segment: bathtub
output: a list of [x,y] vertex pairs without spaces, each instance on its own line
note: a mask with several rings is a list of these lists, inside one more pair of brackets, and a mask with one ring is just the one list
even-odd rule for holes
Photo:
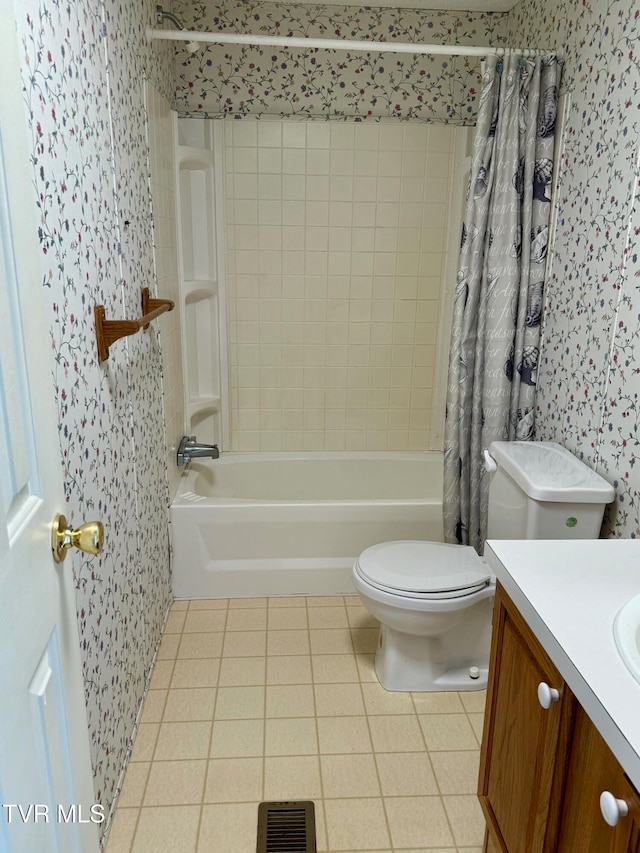
[[440,452],[404,452],[223,453],[218,460],[192,461],[182,477],[169,515],[173,554],[173,591],[176,598],[247,597],[310,594],[342,594],[355,592],[349,575],[354,560],[364,548],[379,542],[400,539],[428,539],[442,542],[443,457]]

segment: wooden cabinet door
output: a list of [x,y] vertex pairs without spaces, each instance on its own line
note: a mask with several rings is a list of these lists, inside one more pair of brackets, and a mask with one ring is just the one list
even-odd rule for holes
[[[638,794],[624,774],[616,759],[583,709],[578,707],[567,780],[558,853],[640,853],[640,802]],[[600,796],[603,791],[610,791],[615,797],[625,801],[629,809],[628,816],[620,818],[616,827],[609,826],[602,816],[600,808]]]
[[[570,736],[574,713],[575,699],[549,658],[502,588],[498,586],[495,605],[487,711],[481,757],[479,796],[494,847],[514,853],[549,853],[555,851],[560,821],[560,803],[568,759]],[[540,704],[537,694],[539,682],[545,682],[559,691],[559,699],[546,711]]]

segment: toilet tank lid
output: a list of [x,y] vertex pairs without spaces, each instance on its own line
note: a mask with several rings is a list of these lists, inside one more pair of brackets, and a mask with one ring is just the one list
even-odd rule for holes
[[494,441],[489,448],[489,452],[499,467],[503,468],[529,497],[540,501],[582,503],[608,503],[614,499],[615,493],[613,486],[562,446],[554,442]]

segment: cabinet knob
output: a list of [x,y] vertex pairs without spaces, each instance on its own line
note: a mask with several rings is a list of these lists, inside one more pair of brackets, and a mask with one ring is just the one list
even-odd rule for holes
[[600,807],[602,815],[607,824],[613,827],[616,826],[620,818],[627,816],[629,811],[628,805],[625,800],[616,798],[610,791],[603,791],[600,797]]
[[560,692],[555,688],[550,687],[547,683],[541,682],[538,686],[537,690],[538,700],[543,709],[548,709],[556,702],[560,700]]

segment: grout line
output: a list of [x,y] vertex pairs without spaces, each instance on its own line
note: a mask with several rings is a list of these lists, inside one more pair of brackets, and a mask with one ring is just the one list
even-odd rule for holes
[[[199,845],[204,808],[204,800],[209,776],[214,723],[219,692],[219,680],[226,625],[229,608],[229,599],[224,609],[224,618],[222,644],[219,661],[215,692],[206,758],[205,773],[201,797],[196,835],[196,851]],[[212,659],[203,659],[206,660],[214,660]]]
[[[311,673],[311,684],[316,740],[316,753],[320,790],[320,800],[322,808],[322,821],[324,828],[324,837],[326,849],[329,850],[329,840],[327,818],[325,804],[325,798],[320,747],[320,741],[315,686],[316,686],[313,662],[313,651],[311,643],[311,632],[309,616],[309,596],[305,600],[307,628],[307,636],[309,647],[309,658]],[[319,818],[316,814],[316,823]],[[316,830],[316,839],[318,834]]]

